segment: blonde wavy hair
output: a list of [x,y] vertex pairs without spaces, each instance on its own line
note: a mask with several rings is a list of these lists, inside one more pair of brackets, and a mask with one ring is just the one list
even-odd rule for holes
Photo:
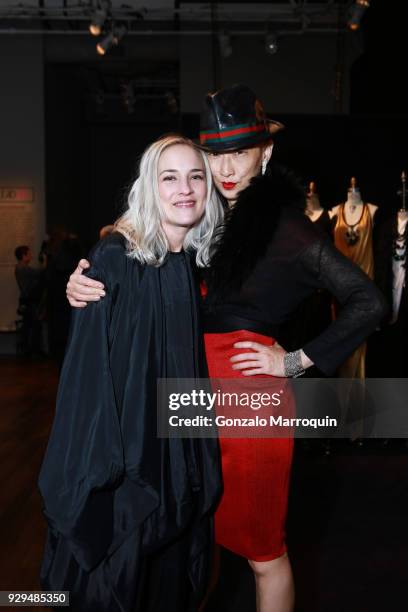
[[175,145],[185,145],[194,148],[202,157],[205,169],[207,192],[207,196],[204,213],[199,222],[187,232],[183,246],[185,250],[196,250],[196,262],[199,267],[205,267],[209,263],[211,245],[216,228],[223,222],[223,208],[219,197],[212,182],[211,171],[205,153],[196,147],[193,142],[189,139],[177,134],[170,134],[160,138],[149,146],[142,155],[139,168],[139,175],[132,185],[128,198],[128,207],[124,214],[116,221],[114,228],[125,236],[128,242],[128,253],[130,257],[137,259],[140,263],[156,266],[162,265],[169,250],[169,245],[161,223],[163,213],[160,201],[158,183],[158,165],[160,157],[164,150]]

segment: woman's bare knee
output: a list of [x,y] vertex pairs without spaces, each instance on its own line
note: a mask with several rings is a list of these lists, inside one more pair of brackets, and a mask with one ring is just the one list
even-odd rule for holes
[[247,560],[256,577],[262,577],[268,575],[268,574],[277,572],[284,568],[282,567],[288,564],[288,557],[286,552],[278,558],[268,561],[259,561]]

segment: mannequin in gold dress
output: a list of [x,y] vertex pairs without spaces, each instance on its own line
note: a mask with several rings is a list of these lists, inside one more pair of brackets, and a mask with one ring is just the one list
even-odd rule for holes
[[[335,246],[347,257],[356,264],[372,279],[374,275],[374,261],[372,240],[374,216],[378,207],[372,204],[364,203],[354,177],[352,177],[346,202],[331,209],[330,215],[334,223],[334,236]],[[345,378],[365,378],[365,370],[366,342],[350,356],[338,370],[339,376]]]

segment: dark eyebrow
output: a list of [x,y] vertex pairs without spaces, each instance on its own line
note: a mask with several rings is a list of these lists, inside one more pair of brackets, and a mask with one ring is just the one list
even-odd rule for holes
[[[159,175],[160,175],[166,172],[178,172],[178,170],[176,169],[166,169],[162,171],[161,171]],[[204,174],[204,169],[200,168],[194,168],[196,169],[191,169],[190,172],[203,172]]]

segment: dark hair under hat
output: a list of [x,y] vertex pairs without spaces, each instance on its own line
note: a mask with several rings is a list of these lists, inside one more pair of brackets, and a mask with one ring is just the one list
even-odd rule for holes
[[200,147],[210,151],[231,151],[243,148],[247,148],[270,141],[274,133],[284,128],[283,124],[276,121],[272,121],[267,118],[261,102],[257,98],[254,92],[247,85],[238,84],[207,95],[201,116],[200,139]]

